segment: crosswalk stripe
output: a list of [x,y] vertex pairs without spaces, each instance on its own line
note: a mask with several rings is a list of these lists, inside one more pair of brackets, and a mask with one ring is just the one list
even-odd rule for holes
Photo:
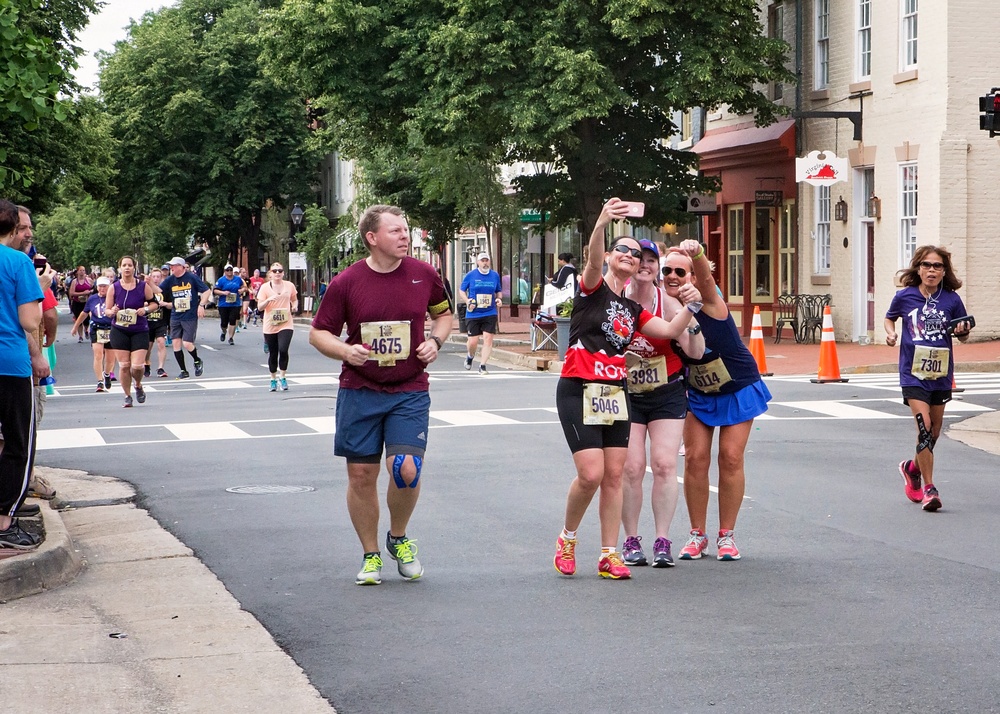
[[887,419],[904,418],[903,416],[890,414],[837,401],[795,401],[793,402],[779,402],[775,403],[788,407],[813,412],[836,418],[864,420],[871,419]]
[[204,422],[200,423],[163,425],[179,439],[185,441],[200,441],[223,440],[252,438],[253,437],[230,422]]
[[479,426],[513,424],[525,423],[485,411],[477,410],[445,410],[443,411],[430,411],[430,417],[435,420],[442,421],[454,426]]
[[298,418],[294,420],[319,434],[335,434],[335,417],[308,417]]
[[254,385],[241,381],[214,381],[210,382],[205,382],[200,385],[207,390],[242,389],[254,388]]
[[93,428],[79,428],[77,429],[51,429],[39,430],[36,436],[36,451],[40,451],[53,449],[104,446],[106,443],[98,430]]

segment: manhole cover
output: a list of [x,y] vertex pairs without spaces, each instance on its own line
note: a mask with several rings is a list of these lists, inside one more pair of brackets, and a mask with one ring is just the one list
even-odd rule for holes
[[242,486],[227,488],[226,491],[231,493],[253,495],[268,495],[313,492],[315,488],[307,486],[279,485],[256,485],[254,486]]

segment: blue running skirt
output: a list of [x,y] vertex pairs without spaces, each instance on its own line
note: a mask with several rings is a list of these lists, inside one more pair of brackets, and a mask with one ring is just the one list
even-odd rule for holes
[[731,426],[754,419],[767,411],[767,403],[773,398],[762,379],[758,381],[733,393],[720,395],[706,395],[692,390],[688,390],[688,406],[690,411],[703,423],[711,427]]

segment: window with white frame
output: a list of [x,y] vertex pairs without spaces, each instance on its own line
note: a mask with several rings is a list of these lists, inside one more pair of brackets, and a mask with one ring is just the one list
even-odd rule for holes
[[693,138],[693,110],[688,109],[681,112],[681,141],[686,141]]
[[918,23],[918,0],[902,0],[901,45],[901,62],[903,70],[917,67]]
[[815,36],[816,42],[815,59],[814,89],[820,89],[827,87],[829,80],[829,53],[830,47],[829,38],[830,0],[815,0],[816,14]]
[[871,20],[872,0],[858,0],[857,5],[858,9],[857,60],[857,80],[869,79],[871,75],[872,35]]
[[818,186],[816,192],[815,253],[815,273],[823,275],[830,273],[830,259],[831,255],[830,246],[831,191],[829,186]]
[[918,172],[916,163],[908,163],[899,165],[899,217],[900,225],[899,234],[900,256],[900,267],[909,265],[917,244],[918,188]]

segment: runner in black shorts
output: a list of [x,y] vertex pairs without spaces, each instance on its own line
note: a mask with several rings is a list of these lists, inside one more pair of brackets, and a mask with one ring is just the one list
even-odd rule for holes
[[[155,346],[157,353],[157,360],[158,366],[156,372],[158,377],[163,378],[168,377],[165,367],[166,351],[166,338],[169,333],[169,312],[159,305],[147,315],[150,345],[146,355],[144,371],[145,376],[150,376],[152,351]],[[148,282],[153,289],[158,301],[162,300],[162,293],[159,286],[163,278],[162,269],[154,268],[150,273]]]
[[[627,372],[624,353],[638,330],[657,339],[677,339],[688,326],[691,314],[680,310],[669,323],[653,315],[636,302],[622,296],[625,286],[639,268],[642,253],[639,242],[630,236],[621,236],[615,239],[609,252],[605,252],[605,230],[612,221],[626,218],[630,209],[626,202],[613,198],[605,204],[590,238],[588,259],[583,271],[579,292],[574,299],[569,344],[556,394],[557,408],[567,442],[572,452],[577,474],[569,489],[563,530],[557,541],[554,565],[563,575],[574,575],[576,568],[576,531],[593,497],[599,489],[602,551],[598,566],[599,576],[615,579],[630,578],[630,572],[617,551],[622,512],[622,475],[630,434],[630,407],[626,384]],[[608,265],[607,275],[601,276],[604,262]]]
[[135,277],[135,260],[130,256],[123,256],[120,261],[119,268],[122,277],[110,287],[106,299],[106,314],[113,318],[110,347],[115,351],[115,357],[119,364],[119,382],[125,394],[124,407],[133,407],[131,388],[134,381],[137,402],[143,404],[147,398],[142,386],[142,380],[144,376],[144,361],[149,348],[149,329],[146,316],[150,311],[158,308],[159,304],[152,287]]

